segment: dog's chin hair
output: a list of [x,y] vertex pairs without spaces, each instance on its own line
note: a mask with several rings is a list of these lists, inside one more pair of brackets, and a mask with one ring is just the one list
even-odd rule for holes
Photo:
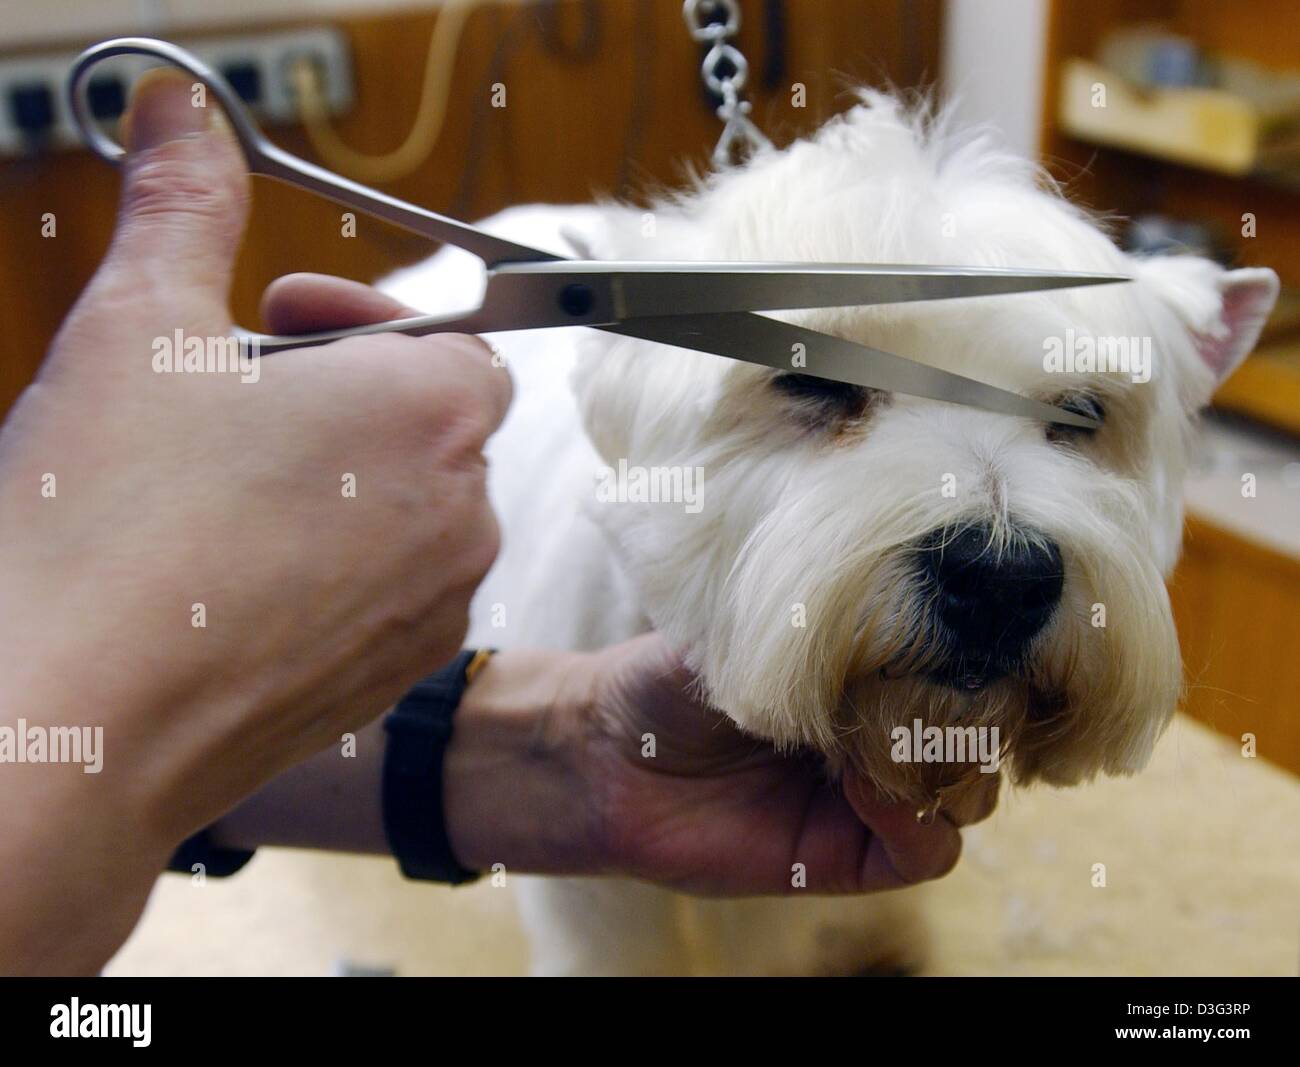
[[998,729],[998,760],[1006,758],[1025,729],[1035,698],[1025,680],[1009,676],[991,682],[975,692],[956,690],[916,673],[900,678],[888,677],[860,678],[850,684],[836,714],[838,733],[835,747],[827,753],[829,772],[837,777],[850,768],[870,780],[880,793],[894,800],[911,803],[920,808],[932,805],[943,792],[958,789],[979,779],[981,771],[973,752],[966,764],[893,760],[891,753],[894,747],[892,732],[899,727],[911,732],[915,720],[926,726],[954,726]]

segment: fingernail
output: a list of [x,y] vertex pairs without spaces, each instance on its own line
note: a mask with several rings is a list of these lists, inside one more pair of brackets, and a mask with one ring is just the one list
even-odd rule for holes
[[196,106],[196,101],[206,103],[205,94],[196,95],[192,78],[170,69],[163,68],[147,71],[135,84],[125,122],[125,143],[130,152],[140,152],[183,137],[204,131],[209,127],[211,111],[207,106]]

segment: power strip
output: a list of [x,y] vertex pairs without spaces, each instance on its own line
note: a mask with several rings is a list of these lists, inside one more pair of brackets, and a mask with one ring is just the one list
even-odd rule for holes
[[[340,30],[323,28],[208,39],[185,43],[185,47],[226,78],[263,123],[295,122],[298,112],[289,76],[293,64],[306,56],[316,65],[325,101],[331,114],[347,112],[354,100],[351,58],[346,38]],[[67,53],[0,57],[0,156],[23,156],[81,144],[65,101],[65,79],[78,53]],[[125,108],[131,85],[142,71],[160,64],[142,57],[129,56],[107,61],[92,76],[87,89],[92,108],[99,119],[112,127]]]

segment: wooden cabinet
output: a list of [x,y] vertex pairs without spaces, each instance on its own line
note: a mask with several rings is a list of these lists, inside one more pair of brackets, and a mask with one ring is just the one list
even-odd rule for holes
[[1238,741],[1248,734],[1256,739],[1257,754],[1300,774],[1300,561],[1265,547],[1193,517],[1187,524],[1182,560],[1169,587],[1183,651],[1187,710],[1197,718]]

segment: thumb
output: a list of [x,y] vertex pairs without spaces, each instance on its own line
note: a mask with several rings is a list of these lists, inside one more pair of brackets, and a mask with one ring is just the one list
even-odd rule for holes
[[892,802],[880,795],[872,784],[855,771],[849,770],[844,776],[842,784],[845,796],[859,819],[873,834],[862,873],[863,885],[909,884],[941,877],[952,869],[961,854],[962,841],[957,828],[944,816],[927,823],[918,819],[915,806]]
[[220,314],[225,328],[226,304],[233,264],[248,214],[248,176],[242,153],[215,101],[208,106],[206,90],[189,77],[171,69],[147,72],[137,83],[124,124],[126,155],[123,188],[115,234],[102,272],[129,286],[138,298],[154,295],[181,316]]

